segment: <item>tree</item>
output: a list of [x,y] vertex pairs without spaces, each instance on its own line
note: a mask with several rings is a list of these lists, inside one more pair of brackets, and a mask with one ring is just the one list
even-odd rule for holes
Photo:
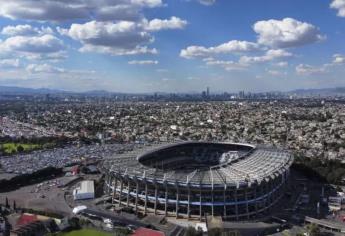
[[68,221],[72,229],[79,229],[81,228],[80,225],[79,219],[75,217],[72,218],[68,220],[70,221]]
[[22,145],[18,145],[17,148],[17,152],[19,152],[20,153],[25,151],[24,147]]
[[5,203],[5,207],[8,208],[10,207],[9,204],[8,198],[6,197]]
[[202,236],[202,232],[199,232],[201,231],[195,229],[194,227],[190,226],[189,226],[186,231],[184,235],[187,236]]
[[317,225],[313,223],[308,225],[307,226],[307,231],[309,236],[319,236],[320,234],[320,230],[318,226],[319,225]]
[[218,228],[214,228],[210,230],[209,229],[208,234],[210,236],[222,236],[222,229]]

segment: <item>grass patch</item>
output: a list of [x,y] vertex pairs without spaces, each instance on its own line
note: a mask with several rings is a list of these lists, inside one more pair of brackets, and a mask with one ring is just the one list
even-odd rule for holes
[[7,154],[11,154],[19,152],[23,152],[30,151],[32,150],[41,148],[42,146],[38,144],[34,144],[18,143],[5,143],[0,145],[3,152]]
[[105,232],[92,229],[80,229],[82,230],[77,230],[65,233],[61,233],[56,236],[110,236],[113,234]]
[[56,144],[52,143],[39,144],[31,143],[23,143],[7,142],[9,143],[4,143],[0,144],[0,153],[2,152],[5,154],[13,154],[18,153],[27,152],[35,150],[49,148],[49,147],[53,147]]

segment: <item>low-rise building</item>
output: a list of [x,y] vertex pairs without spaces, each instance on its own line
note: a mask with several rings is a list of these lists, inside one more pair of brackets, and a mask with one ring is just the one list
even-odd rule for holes
[[82,181],[79,186],[75,189],[74,188],[73,194],[74,200],[80,200],[89,199],[93,199],[95,196],[94,187],[94,183],[95,182],[87,180],[89,181]]

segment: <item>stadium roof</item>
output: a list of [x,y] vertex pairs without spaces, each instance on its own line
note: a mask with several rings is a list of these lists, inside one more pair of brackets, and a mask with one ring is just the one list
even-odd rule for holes
[[[179,184],[194,185],[230,186],[249,185],[256,182],[260,182],[275,178],[289,168],[293,161],[293,155],[287,151],[272,148],[262,147],[257,147],[252,145],[246,144],[218,143],[206,142],[183,142],[181,143],[148,145],[130,152],[118,155],[115,158],[105,161],[104,166],[114,173],[134,178],[155,182],[165,182],[169,184],[174,184],[178,182]],[[182,144],[214,144],[235,145],[249,147],[252,149],[246,152],[239,152],[239,158],[219,165],[211,166],[206,169],[195,169],[165,170],[144,165],[137,160],[143,156],[166,148],[177,147]]]

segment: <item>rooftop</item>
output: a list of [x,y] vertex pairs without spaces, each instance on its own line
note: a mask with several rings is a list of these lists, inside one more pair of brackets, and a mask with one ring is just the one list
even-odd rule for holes
[[[171,166],[175,164],[171,159],[165,155],[160,156],[163,168],[158,168],[158,162],[153,162],[142,164],[141,158],[147,154],[153,154],[159,151],[170,149],[171,147],[175,148],[185,144],[186,142],[171,144],[163,144],[159,143],[154,145],[148,145],[130,152],[119,155],[105,162],[105,167],[118,174],[125,175],[135,178],[141,179],[146,178],[147,181],[166,182],[196,185],[241,185],[273,179],[289,168],[293,161],[292,154],[284,150],[275,149],[263,147],[255,147],[250,145],[246,145],[252,149],[244,151],[240,149],[232,151],[230,149],[232,155],[228,155],[222,163],[217,159],[218,163],[207,167],[198,165],[193,168],[172,168]],[[203,157],[198,151],[191,154],[194,159],[189,165],[194,165],[196,161],[202,158],[208,159],[212,156]],[[176,163],[180,166],[182,160],[188,157],[182,155],[180,156],[175,156]],[[206,144],[227,145],[236,145],[240,146],[246,144],[218,143],[209,142]],[[205,146],[205,142],[199,142],[200,145]],[[220,157],[225,153],[217,153]],[[165,165],[170,168],[164,168]],[[191,142],[194,144],[198,142]],[[187,163],[182,164],[187,165]]]
[[78,191],[75,191],[79,194],[94,192],[94,182],[89,180],[85,181],[82,181],[79,188],[75,189]]

